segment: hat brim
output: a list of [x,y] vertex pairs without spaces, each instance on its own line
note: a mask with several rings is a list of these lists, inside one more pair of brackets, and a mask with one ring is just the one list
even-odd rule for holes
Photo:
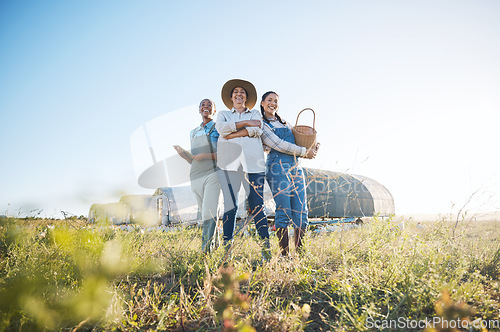
[[245,89],[247,93],[247,99],[244,105],[251,110],[255,105],[257,101],[257,94],[255,86],[250,82],[244,80],[238,79],[233,79],[226,82],[222,88],[221,95],[222,99],[224,103],[228,109],[233,109],[233,102],[231,99],[231,93],[233,89],[237,87],[241,87]]

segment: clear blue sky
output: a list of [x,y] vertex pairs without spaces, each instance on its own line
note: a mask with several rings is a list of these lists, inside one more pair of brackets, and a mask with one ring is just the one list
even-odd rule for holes
[[[91,204],[117,201],[122,194],[150,193],[154,191],[138,187],[130,141],[135,130],[155,119],[178,112],[197,112],[196,105],[205,97],[213,99],[219,109],[224,109],[219,92],[225,81],[232,78],[248,79],[256,85],[259,94],[275,89],[280,95],[280,111],[284,118],[293,122],[299,110],[308,106],[316,109],[318,137],[322,144],[317,160],[303,162],[305,166],[364,175],[380,182],[390,190],[395,199],[397,213],[448,213],[461,207],[472,193],[479,190],[469,209],[500,210],[500,163],[497,150],[500,100],[500,1],[273,1],[236,2],[230,1],[32,1],[25,3],[3,0],[0,5],[0,215],[8,209],[11,216],[42,208],[44,215],[61,216],[60,210],[86,215]],[[177,123],[167,122],[163,130],[171,136],[166,145],[187,142],[188,131],[196,125],[189,117],[176,116]]]

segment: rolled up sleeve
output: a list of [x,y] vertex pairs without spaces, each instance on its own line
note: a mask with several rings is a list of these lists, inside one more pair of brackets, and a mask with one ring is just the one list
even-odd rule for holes
[[228,135],[236,131],[236,124],[235,122],[227,121],[227,120],[222,112],[220,112],[217,116],[216,124],[215,124],[217,132],[221,135],[224,136]]
[[246,127],[246,129],[248,132],[248,136],[251,137],[259,137],[261,136],[263,132],[261,128],[257,127]]
[[249,137],[261,137],[261,136],[263,132],[262,130],[263,126],[262,116],[259,110],[252,110],[251,120],[259,120],[260,122],[260,127],[246,127],[247,130],[249,134]]
[[269,147],[277,151],[296,156],[303,157],[307,154],[307,149],[305,148],[283,140],[277,136],[267,124],[264,124],[262,131],[262,142]]

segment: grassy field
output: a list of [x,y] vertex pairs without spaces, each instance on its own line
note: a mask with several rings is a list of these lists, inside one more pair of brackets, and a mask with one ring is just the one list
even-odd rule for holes
[[472,328],[484,326],[497,331],[500,311],[500,222],[460,220],[456,228],[453,220],[418,223],[412,220],[373,220],[361,227],[332,232],[307,232],[304,255],[279,260],[276,236],[272,236],[273,260],[261,265],[260,247],[252,235],[236,239],[234,254],[227,267],[223,269],[224,257],[221,248],[207,257],[200,253],[201,229],[187,228],[170,231],[155,230],[137,226],[129,230],[103,225],[90,225],[82,221],[29,220],[4,218],[0,220],[0,330],[13,331],[54,330],[68,331],[99,330],[133,331],[140,330],[166,330],[319,331],[424,330],[423,322],[458,322]]

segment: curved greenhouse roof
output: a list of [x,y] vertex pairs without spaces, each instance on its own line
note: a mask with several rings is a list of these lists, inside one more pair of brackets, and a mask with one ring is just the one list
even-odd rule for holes
[[309,168],[304,168],[306,179],[309,213],[309,217],[314,218],[322,218],[365,217],[377,215],[384,216],[394,215],[395,210],[393,197],[385,187],[373,179],[358,175],[351,175],[343,173]]
[[[389,216],[395,214],[394,200],[390,192],[385,187],[375,180],[359,175],[352,175],[343,173],[303,167],[304,171],[307,189],[307,202],[309,213],[309,218],[356,218],[378,216]],[[189,186],[180,186],[178,187],[159,187],[152,196],[146,195],[131,195],[123,196],[119,203],[107,204],[93,204],[89,212],[89,220],[103,219],[112,221],[114,223],[140,221],[147,223],[175,224],[200,220],[196,198]],[[275,210],[275,204],[271,190],[266,182],[264,190],[265,209],[268,216],[274,216]],[[247,216],[244,190],[240,190],[239,197],[238,215],[241,219]],[[222,194],[220,198],[219,213],[222,217]]]

